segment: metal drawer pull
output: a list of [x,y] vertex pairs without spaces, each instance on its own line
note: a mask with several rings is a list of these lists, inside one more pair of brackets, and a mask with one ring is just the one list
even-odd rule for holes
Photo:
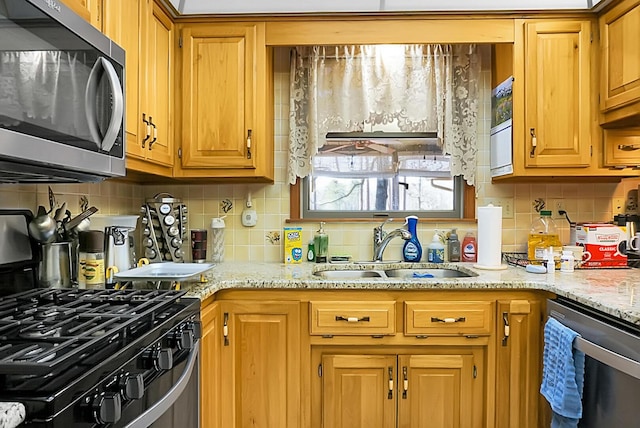
[[574,341],[573,347],[600,362],[617,370],[627,374],[637,379],[640,379],[640,363],[637,362],[622,355],[618,354],[596,344],[586,340],[580,337],[576,337]]
[[531,142],[531,149],[530,154],[529,154],[531,158],[535,157],[535,153],[537,145],[537,138],[535,132],[535,128],[530,128]]
[[389,377],[388,382],[388,399],[393,399],[393,391],[394,387],[393,376],[393,367],[389,366],[388,369],[388,373]]
[[445,318],[431,317],[431,322],[453,323],[461,322],[465,322],[466,318],[465,317],[451,318]]
[[617,146],[618,148],[618,150],[631,151],[638,150],[640,149],[640,145],[630,144],[632,145],[623,145],[621,144]]
[[350,323],[365,322],[369,322],[371,317],[367,316],[360,318],[354,317],[350,317],[336,316],[334,321],[346,321]]

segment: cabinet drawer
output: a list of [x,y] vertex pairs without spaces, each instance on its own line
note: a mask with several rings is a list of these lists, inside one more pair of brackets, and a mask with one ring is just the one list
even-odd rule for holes
[[608,167],[620,168],[629,167],[635,167],[640,166],[640,128],[636,127],[634,128],[610,129],[604,129],[605,160],[604,165]]
[[310,335],[395,335],[395,301],[377,301],[373,302],[351,301],[310,301]]
[[471,301],[460,302],[454,301],[417,301],[415,302],[405,302],[405,335],[411,336],[426,335],[491,335],[493,320],[492,311],[493,302]]

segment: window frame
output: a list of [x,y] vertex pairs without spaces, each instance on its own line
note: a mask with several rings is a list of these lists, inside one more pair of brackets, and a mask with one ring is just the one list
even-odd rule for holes
[[[299,177],[294,184],[290,185],[290,216],[287,223],[311,221],[315,222],[319,221],[332,222],[376,222],[383,218],[392,218],[391,213],[385,212],[375,216],[355,218],[343,217],[324,217],[304,218],[302,215],[302,181]],[[471,186],[464,182],[464,186],[462,193],[462,201],[463,205],[462,218],[444,218],[426,217],[420,216],[420,212],[416,213],[423,220],[429,222],[461,222],[476,221],[475,210],[476,204],[475,191],[475,187]]]

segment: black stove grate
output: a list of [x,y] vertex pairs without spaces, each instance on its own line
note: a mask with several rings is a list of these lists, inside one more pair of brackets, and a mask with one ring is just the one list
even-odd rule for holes
[[82,358],[102,352],[112,352],[114,346],[143,335],[154,325],[171,316],[176,309],[174,303],[187,292],[170,290],[89,290],[67,289],[37,289],[0,299],[0,374],[14,375],[19,374],[31,376],[49,374],[62,370]]

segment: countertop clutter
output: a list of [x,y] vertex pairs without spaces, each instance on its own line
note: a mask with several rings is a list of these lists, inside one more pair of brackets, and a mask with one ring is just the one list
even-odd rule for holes
[[[435,264],[425,263],[412,263],[356,264],[352,265],[338,264],[319,264],[307,263],[292,265],[273,263],[224,262],[217,265],[206,274],[208,282],[191,284],[188,295],[203,300],[223,289],[373,289],[379,290],[390,289],[412,290],[441,289],[485,289],[489,290],[526,289],[549,291],[636,325],[640,325],[640,275],[637,269],[582,269],[569,273],[541,274],[527,273],[524,268],[510,266],[504,270],[495,271],[474,269],[472,263]],[[388,269],[407,267],[434,267],[470,270],[479,276],[460,278],[424,279],[384,278],[367,278],[331,280],[314,275],[315,270],[342,270],[346,268],[381,269],[381,265]]]

